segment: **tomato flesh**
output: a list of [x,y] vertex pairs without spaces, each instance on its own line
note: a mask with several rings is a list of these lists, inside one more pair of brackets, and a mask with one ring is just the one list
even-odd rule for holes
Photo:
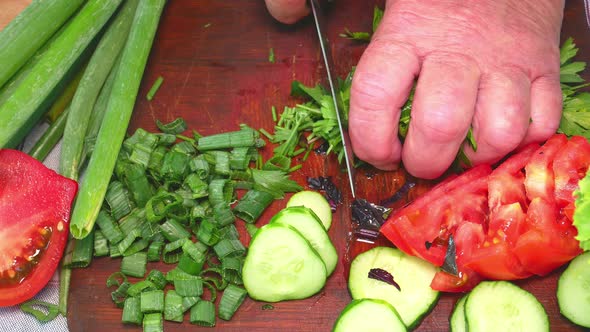
[[44,287],[53,275],[58,265],[68,237],[70,208],[77,190],[77,185],[75,181],[62,177],[33,158],[19,151],[4,149],[0,151],[0,236],[1,240],[0,245],[0,306],[10,306],[28,300]]
[[544,275],[569,261],[581,252],[572,221],[574,206],[573,192],[577,189],[577,183],[586,173],[590,164],[590,145],[584,137],[573,137],[569,139],[564,135],[556,134],[543,145],[533,144],[524,147],[502,162],[492,171],[490,166],[480,165],[460,175],[444,181],[416,200],[393,214],[381,228],[381,232],[395,245],[405,252],[422,258],[438,266],[443,266],[450,236],[455,240],[456,262],[459,275],[455,276],[442,271],[436,274],[431,284],[432,289],[453,292],[467,291],[484,279],[512,280],[526,278],[532,275]]

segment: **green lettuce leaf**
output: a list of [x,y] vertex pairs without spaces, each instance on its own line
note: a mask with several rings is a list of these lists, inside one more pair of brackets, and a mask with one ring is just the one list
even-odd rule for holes
[[578,234],[576,238],[580,243],[580,247],[585,251],[590,251],[590,172],[588,172],[584,178],[579,183],[579,189],[574,194],[576,198],[575,203],[575,210],[573,218],[574,219],[573,224],[578,230]]

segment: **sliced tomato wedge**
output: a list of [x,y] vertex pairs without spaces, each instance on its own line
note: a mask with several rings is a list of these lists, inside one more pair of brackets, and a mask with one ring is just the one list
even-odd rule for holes
[[590,165],[590,144],[585,137],[575,136],[570,138],[566,145],[558,152],[552,165],[555,178],[555,198],[559,209],[562,208],[575,201],[573,193],[578,187],[577,183],[585,176],[587,170]]
[[516,255],[526,270],[538,275],[544,276],[556,268],[568,262],[582,252],[578,242],[575,238],[576,233],[574,227],[569,223],[560,222],[557,209],[554,202],[548,202],[540,198],[536,198],[531,201],[527,214],[527,229],[519,238],[513,250]]
[[77,190],[77,183],[59,175],[28,155],[19,151],[5,149],[0,151],[0,240],[0,301],[0,307],[18,304],[31,298],[43,288],[52,277],[58,265],[68,238],[70,209]]
[[547,201],[554,201],[554,189],[555,185],[552,165],[556,155],[568,142],[567,137],[562,134],[557,134],[551,137],[543,146],[539,147],[525,167],[526,177],[524,182],[528,199],[532,200],[537,197],[542,198]]
[[457,277],[442,271],[434,277],[431,287],[438,290],[454,292],[468,290],[483,279],[515,280],[535,275],[544,275],[569,261],[581,252],[571,217],[575,208],[573,193],[578,187],[577,183],[586,173],[590,164],[590,145],[584,137],[573,137],[569,139],[564,135],[556,134],[543,145],[533,144],[524,147],[502,162],[492,172],[490,166],[477,166],[462,174],[444,181],[418,199],[396,212],[386,221],[381,231],[388,239],[405,252],[422,258],[438,266],[443,264],[451,235],[455,241]]

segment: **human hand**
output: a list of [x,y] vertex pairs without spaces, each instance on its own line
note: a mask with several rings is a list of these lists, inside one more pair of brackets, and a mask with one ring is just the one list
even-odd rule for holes
[[[473,164],[497,161],[517,147],[532,141],[542,141],[555,132],[559,124],[562,98],[559,82],[559,39],[564,0],[503,0],[472,2],[457,0],[388,0],[383,20],[358,65],[353,80],[349,120],[349,130],[355,155],[381,169],[395,169],[400,160],[412,175],[424,178],[439,177],[452,163],[471,125],[477,144],[476,152],[466,145],[462,146]],[[270,9],[275,4],[274,15],[280,20],[290,23],[305,13],[287,9],[305,5],[305,0],[267,0]],[[415,80],[418,76],[409,131],[403,145],[398,138],[398,124],[401,107],[407,99]]]

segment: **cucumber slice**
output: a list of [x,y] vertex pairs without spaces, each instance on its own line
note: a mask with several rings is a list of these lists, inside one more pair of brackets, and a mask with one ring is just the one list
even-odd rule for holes
[[465,303],[467,298],[467,294],[458,300],[454,307],[450,317],[450,331],[455,332],[463,332],[467,331],[466,321],[465,316]]
[[521,331],[550,331],[548,317],[544,308],[538,300],[532,294],[521,288],[509,282],[503,281],[485,281],[476,286],[471,292],[468,297],[465,304],[465,314],[467,325],[467,330],[471,332],[488,331],[512,331],[516,332]]
[[257,300],[268,302],[307,298],[321,290],[326,281],[327,275],[324,263],[320,257],[305,238],[294,228],[279,224],[270,224],[262,227],[257,231],[251,242],[244,264],[242,272],[244,285],[250,297]]
[[296,206],[303,206],[311,209],[315,213],[322,223],[325,229],[329,231],[332,221],[332,213],[331,208],[329,203],[323,195],[315,191],[302,191],[295,194],[291,197],[287,203],[287,207]]
[[277,224],[288,225],[293,227],[303,235],[324,261],[328,275],[332,273],[337,265],[338,255],[336,250],[323,226],[311,209],[300,206],[295,206],[286,208],[280,211],[270,220],[269,224]]
[[407,331],[406,327],[402,321],[394,307],[385,301],[376,299],[360,299],[353,301],[345,307],[334,325],[333,332],[356,332],[360,331],[385,332]]
[[[397,249],[386,247],[376,247],[357,256],[351,264],[349,282],[349,289],[353,299],[371,298],[384,300],[391,304],[396,309],[405,325],[410,329],[418,325],[421,320],[435,305],[439,296],[439,292],[431,289],[430,284],[438,269],[433,265],[416,257],[410,256]],[[400,285],[401,291],[393,286],[378,280],[368,278],[368,272],[374,268],[380,268],[392,274],[395,281]]]
[[590,252],[585,252],[572,260],[560,277],[558,281],[557,292],[557,298],[560,311],[567,319],[578,325],[590,328]]

